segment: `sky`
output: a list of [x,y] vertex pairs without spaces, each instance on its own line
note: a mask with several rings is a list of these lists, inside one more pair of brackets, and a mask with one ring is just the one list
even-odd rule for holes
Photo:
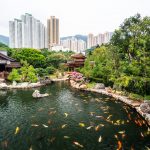
[[96,35],[100,33],[103,33],[107,31],[113,31],[118,28],[124,19],[139,13],[143,16],[150,16],[150,0],[0,0],[0,34],[8,36],[9,34],[9,20],[13,20],[15,18],[19,19],[22,14],[28,13],[32,14],[35,18],[40,20],[46,26],[47,20],[50,16],[55,16],[59,18],[60,24],[60,35],[61,37],[79,34],[88,35],[86,34],[92,33]]

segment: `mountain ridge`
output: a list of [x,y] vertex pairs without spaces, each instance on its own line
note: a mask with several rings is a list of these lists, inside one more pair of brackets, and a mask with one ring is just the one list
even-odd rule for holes
[[0,43],[2,43],[8,46],[9,44],[9,37],[2,35],[0,35]]
[[73,38],[73,37],[84,41],[87,42],[87,36],[86,35],[76,34],[78,35],[70,36],[62,37],[59,39],[63,40]]

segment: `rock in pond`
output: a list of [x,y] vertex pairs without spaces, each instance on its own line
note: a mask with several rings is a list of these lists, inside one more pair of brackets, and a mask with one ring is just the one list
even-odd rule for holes
[[40,94],[39,90],[35,90],[32,95],[34,98],[40,98],[49,96],[49,94],[48,93],[42,94]]

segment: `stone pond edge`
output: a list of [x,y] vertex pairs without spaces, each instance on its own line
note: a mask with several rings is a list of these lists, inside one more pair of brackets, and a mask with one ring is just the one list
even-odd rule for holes
[[40,83],[42,82],[30,83],[29,82],[17,83],[15,81],[15,84],[11,84],[9,85],[5,83],[0,83],[0,90],[4,90],[15,89],[24,89],[35,88],[43,86],[51,83],[52,82],[64,81],[68,80],[68,78],[64,78],[58,79],[60,78],[56,79],[51,79],[49,83]]
[[106,89],[98,89],[90,88],[86,88],[86,86],[76,82],[77,81],[71,80],[70,79],[70,83],[71,87],[81,90],[86,91],[98,93],[112,97],[115,99],[120,101],[128,105],[136,110],[137,112],[138,113],[144,118],[149,126],[150,126],[150,114],[148,113],[141,112],[143,111],[141,109],[140,106],[142,103],[142,102],[132,100],[125,96],[123,96],[116,94],[108,92]]

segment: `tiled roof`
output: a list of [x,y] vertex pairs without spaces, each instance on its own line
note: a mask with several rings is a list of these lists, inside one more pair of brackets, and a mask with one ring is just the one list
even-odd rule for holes
[[1,53],[0,52],[0,57],[1,57],[12,62],[16,61],[16,60],[12,58]]
[[78,54],[74,54],[70,56],[73,58],[80,58],[81,59],[86,57],[82,54],[80,53]]

